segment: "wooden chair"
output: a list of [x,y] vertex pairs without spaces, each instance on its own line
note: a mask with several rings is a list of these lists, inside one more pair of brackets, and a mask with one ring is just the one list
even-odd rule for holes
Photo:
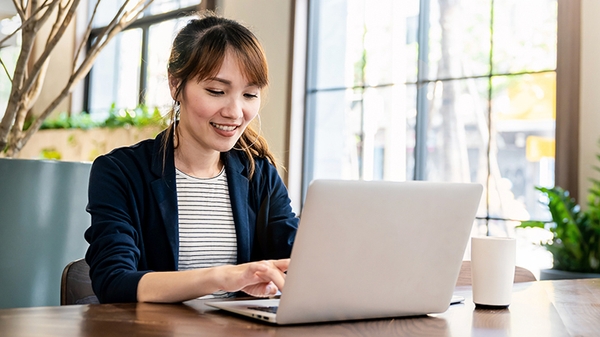
[[61,279],[60,302],[61,305],[83,304],[97,304],[99,302],[93,291],[89,274],[89,267],[83,258],[71,262],[64,268]]
[[[455,286],[467,286],[471,285],[471,261],[463,261],[457,282]],[[514,281],[515,283],[536,281],[537,280],[531,271],[527,269],[522,267],[516,266],[515,269],[515,276]]]

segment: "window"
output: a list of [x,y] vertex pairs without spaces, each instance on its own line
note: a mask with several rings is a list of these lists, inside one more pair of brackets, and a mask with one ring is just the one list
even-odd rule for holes
[[[114,38],[100,54],[93,67],[87,80],[87,93],[85,101],[86,110],[96,118],[105,118],[112,107],[117,109],[134,108],[140,104],[165,110],[172,104],[168,86],[166,68],[172,41],[178,31],[190,18],[190,14],[198,9],[198,0],[156,0],[146,9],[143,16]],[[120,3],[116,1],[102,2],[94,22],[94,29],[92,33],[92,38],[109,22],[111,14],[117,11]]]
[[[554,143],[556,111],[557,0],[519,0],[422,0],[394,1],[338,0],[334,1],[311,1],[309,11],[308,62],[305,128],[304,185],[317,178],[380,180],[416,180],[478,182],[485,187],[473,234],[507,235],[516,236],[527,242],[538,242],[541,232],[513,231],[519,220],[532,219],[549,220],[549,215],[538,201],[540,197],[533,186],[552,186],[554,182]],[[532,268],[549,267],[550,255],[532,245],[524,244],[525,255],[535,262],[523,261],[523,265]]]

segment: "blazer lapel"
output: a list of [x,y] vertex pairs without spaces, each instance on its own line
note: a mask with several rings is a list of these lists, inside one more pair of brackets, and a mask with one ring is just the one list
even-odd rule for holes
[[166,149],[166,154],[163,159],[162,144],[162,138],[166,134],[163,132],[156,137],[152,159],[152,172],[158,178],[151,183],[154,198],[159,206],[159,210],[164,224],[167,237],[173,256],[174,270],[178,269],[178,253],[179,244],[177,200],[175,178],[175,171],[172,140],[168,142]]
[[222,157],[226,164],[226,168],[230,198],[236,231],[237,245],[238,263],[245,263],[250,261],[251,251],[251,243],[253,239],[252,230],[249,225],[248,212],[248,202],[249,180],[245,175],[246,169],[237,157],[230,153],[225,153]]

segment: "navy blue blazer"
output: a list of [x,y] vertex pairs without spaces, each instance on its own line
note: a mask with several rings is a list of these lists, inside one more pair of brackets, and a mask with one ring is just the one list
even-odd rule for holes
[[[90,245],[86,254],[86,260],[90,267],[90,275],[94,291],[101,303],[137,301],[137,285],[143,274],[152,271],[174,271],[178,269],[178,212],[175,181],[175,171],[172,141],[167,147],[164,163],[161,147],[163,132],[154,139],[146,140],[130,147],[120,148],[97,158],[92,165],[90,176],[87,211],[91,214],[92,222],[84,235]],[[255,172],[252,180],[248,178],[249,163],[244,152],[233,150],[220,154],[225,165],[237,239],[237,263],[269,259],[286,258],[290,256],[299,220],[292,211],[287,190],[274,166],[263,158],[255,158]]]

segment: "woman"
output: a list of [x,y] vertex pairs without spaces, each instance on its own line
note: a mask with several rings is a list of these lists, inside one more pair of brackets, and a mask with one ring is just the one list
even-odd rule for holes
[[168,66],[168,80],[174,107],[170,114],[171,125],[153,140],[147,140],[130,147],[117,149],[95,160],[90,175],[88,212],[92,215],[92,224],[84,236],[90,244],[86,257],[94,291],[101,302],[178,302],[206,295],[242,291],[255,296],[271,296],[282,288],[299,219],[292,212],[287,191],[276,170],[274,159],[265,141],[249,124],[258,115],[262,94],[268,83],[268,73],[265,55],[256,37],[246,28],[237,22],[213,16],[192,20],[182,29],[174,40]]

